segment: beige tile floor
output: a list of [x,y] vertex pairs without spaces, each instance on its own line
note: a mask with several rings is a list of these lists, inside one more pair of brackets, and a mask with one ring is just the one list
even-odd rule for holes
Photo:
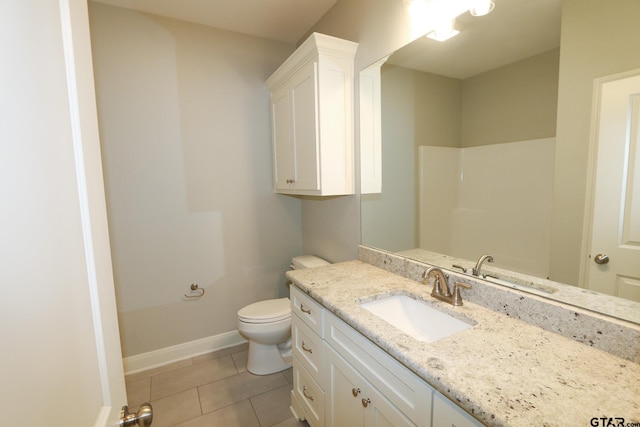
[[129,407],[135,410],[142,403],[151,401],[154,411],[153,427],[271,427],[308,427],[307,422],[299,422],[293,418],[289,408],[293,378],[291,369],[275,374],[263,376],[254,375],[246,371],[247,344],[189,359],[146,371],[128,375],[126,381]]

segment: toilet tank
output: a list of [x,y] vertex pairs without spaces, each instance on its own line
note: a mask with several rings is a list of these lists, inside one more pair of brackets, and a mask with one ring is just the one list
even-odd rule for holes
[[329,262],[319,257],[310,255],[304,255],[300,256],[292,258],[291,268],[294,270],[304,269],[309,268],[322,266],[331,264]]

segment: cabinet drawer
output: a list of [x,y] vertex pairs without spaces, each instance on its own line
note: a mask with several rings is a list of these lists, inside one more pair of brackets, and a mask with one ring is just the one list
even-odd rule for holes
[[322,371],[324,356],[324,341],[295,314],[292,318],[292,331],[294,354],[312,377],[322,388],[324,384]]
[[324,339],[323,318],[325,310],[322,306],[295,286],[291,286],[290,293],[292,312],[305,322],[316,334]]
[[300,362],[299,358],[294,356],[293,363],[294,383],[294,387],[293,391],[298,402],[304,409],[307,422],[312,426],[319,427],[324,426],[324,402],[325,398],[323,389],[313,380],[311,376]]
[[429,425],[426,420],[431,420],[431,406],[433,390],[427,383],[420,379],[381,349],[376,346],[348,325],[331,313],[325,313],[326,329],[326,342],[388,399],[395,406],[418,426]]

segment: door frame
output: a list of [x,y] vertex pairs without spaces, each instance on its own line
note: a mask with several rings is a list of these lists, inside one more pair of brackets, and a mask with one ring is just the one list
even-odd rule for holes
[[614,81],[636,76],[640,75],[640,69],[633,69],[627,71],[594,79],[593,88],[591,122],[588,152],[587,175],[587,183],[585,195],[585,208],[583,224],[583,233],[579,279],[579,286],[586,289],[588,285],[590,266],[591,260],[590,256],[592,241],[592,236],[593,216],[595,205],[595,190],[598,156],[600,106],[602,91],[604,84]]
[[59,0],[60,17],[68,93],[68,97],[79,199],[88,283],[102,396],[102,403],[93,427],[116,426],[120,418],[120,408],[127,402],[118,321],[108,226],[97,111],[87,0]]

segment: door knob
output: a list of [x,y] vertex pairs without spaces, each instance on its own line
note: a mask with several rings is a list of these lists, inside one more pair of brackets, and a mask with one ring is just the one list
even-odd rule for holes
[[594,259],[595,263],[601,265],[606,264],[608,263],[610,259],[609,259],[608,255],[604,254],[599,254],[594,257]]
[[143,403],[139,408],[138,413],[130,413],[128,407],[129,406],[123,406],[121,412],[121,417],[120,421],[119,426],[124,427],[147,427],[152,424],[153,416],[153,411],[152,407],[150,403]]

